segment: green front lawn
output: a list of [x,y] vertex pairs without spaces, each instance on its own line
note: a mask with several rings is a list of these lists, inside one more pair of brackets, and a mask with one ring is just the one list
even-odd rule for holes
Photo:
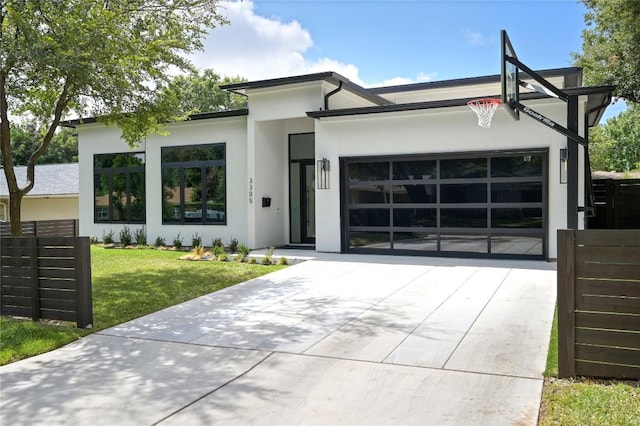
[[176,260],[183,253],[146,249],[135,250],[109,249],[95,246],[91,248],[94,321],[93,330],[81,330],[72,325],[62,325],[50,324],[45,321],[37,323],[28,320],[0,318],[0,366],[12,362],[52,350],[92,333],[197,297],[283,268],[275,265],[267,266],[233,262],[189,261]]
[[617,425],[640,425],[640,382],[595,380],[583,378],[571,379],[557,379],[558,361],[557,311],[556,313],[551,334],[539,421],[539,426],[563,425],[597,426],[604,425],[610,426]]

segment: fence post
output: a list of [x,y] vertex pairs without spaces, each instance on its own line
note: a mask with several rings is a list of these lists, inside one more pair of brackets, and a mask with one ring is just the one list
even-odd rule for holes
[[91,328],[93,321],[92,296],[91,268],[90,249],[90,243],[88,237],[74,237],[74,245],[76,269],[76,303],[77,319],[76,323],[78,328]]
[[572,229],[558,231],[557,237],[558,247],[557,286],[558,330],[558,375],[560,378],[575,377],[575,278],[575,248],[576,230]]
[[38,237],[24,237],[30,252],[30,268],[32,303],[32,320],[37,322],[40,318],[40,305],[39,282],[38,257]]

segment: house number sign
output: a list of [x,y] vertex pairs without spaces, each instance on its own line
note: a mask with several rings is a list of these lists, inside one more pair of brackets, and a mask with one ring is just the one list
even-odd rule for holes
[[250,176],[249,181],[248,190],[249,200],[249,204],[252,204],[253,200],[253,180]]

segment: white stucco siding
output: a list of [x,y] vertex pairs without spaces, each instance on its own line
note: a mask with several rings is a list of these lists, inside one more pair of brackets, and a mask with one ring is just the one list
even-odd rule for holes
[[[226,245],[232,237],[244,243],[248,241],[247,220],[246,178],[247,176],[246,117],[232,117],[204,120],[188,121],[167,126],[168,136],[151,135],[137,147],[130,149],[126,143],[120,139],[120,132],[118,128],[94,124],[79,127],[80,199],[79,203],[80,231],[82,235],[94,235],[101,238],[105,231],[113,230],[116,241],[123,227],[127,226],[133,230],[146,226],[148,243],[153,243],[156,237],[163,237],[169,245],[179,233],[185,245],[190,245],[193,235],[197,233],[206,245],[210,245],[214,238],[221,238]],[[208,144],[225,142],[226,164],[226,225],[162,225],[162,200],[161,151],[162,147]],[[127,152],[131,151],[145,152],[146,210],[146,224],[122,224],[94,223],[93,154]]]
[[[339,159],[343,157],[410,154],[447,153],[538,149],[549,149],[548,186],[548,207],[549,229],[548,241],[549,257],[556,258],[556,229],[566,227],[566,185],[559,184],[559,149],[566,147],[566,137],[527,117],[522,117],[520,121],[513,121],[506,111],[497,110],[490,129],[478,128],[475,114],[465,107],[400,113],[377,114],[318,120],[316,124],[316,158],[327,157],[331,162],[331,189],[317,191],[316,226],[317,235],[316,246],[318,251],[340,252],[340,188]],[[566,106],[560,101],[539,101],[531,105],[538,111],[562,124],[566,122]]]
[[321,81],[302,85],[290,85],[277,88],[261,89],[252,90],[248,92],[249,98],[250,120],[257,121],[262,121],[306,117],[306,111],[318,111],[323,105],[323,98]]

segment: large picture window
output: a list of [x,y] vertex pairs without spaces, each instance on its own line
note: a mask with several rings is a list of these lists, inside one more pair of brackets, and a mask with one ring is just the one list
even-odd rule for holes
[[182,224],[226,224],[226,172],[225,143],[195,146],[162,147],[162,217],[165,224],[177,223]]
[[145,223],[145,153],[119,153],[115,154],[94,154],[94,222],[99,223]]

